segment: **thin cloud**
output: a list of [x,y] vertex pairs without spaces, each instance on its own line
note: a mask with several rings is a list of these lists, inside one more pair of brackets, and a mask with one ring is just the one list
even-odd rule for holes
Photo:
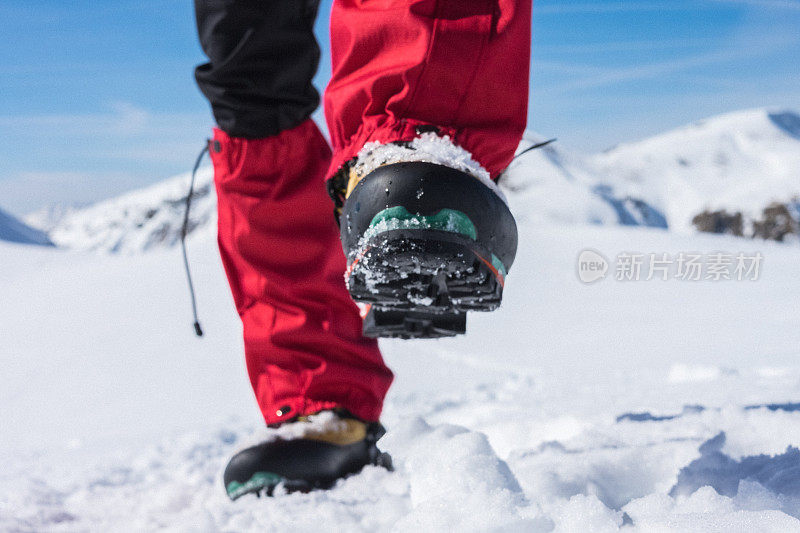
[[[60,136],[81,137],[126,138],[160,134],[184,132],[188,129],[199,129],[210,124],[210,113],[155,113],[130,103],[120,101],[108,103],[109,112],[70,114],[13,115],[0,116],[0,128],[9,131],[14,131],[16,135],[48,135],[56,131]],[[201,131],[206,133],[206,128]]]
[[581,53],[603,53],[664,50],[690,48],[713,45],[719,41],[709,38],[648,40],[570,44],[554,44],[542,45],[534,48],[534,53],[566,53],[570,54]]
[[20,214],[50,203],[83,203],[114,195],[188,170],[211,131],[211,113],[163,113],[150,110],[126,101],[111,101],[102,109],[92,113],[10,115],[0,116],[0,128],[13,137],[13,146],[4,152],[3,172],[0,178],[0,198],[11,213]]
[[550,5],[541,5],[534,2],[534,15],[591,14],[608,14],[630,12],[679,11],[696,11],[702,9],[713,9],[718,7],[722,4],[735,4],[766,8],[800,10],[800,0],[703,0],[692,2],[643,2],[631,1],[625,2],[565,3]]
[[[700,67],[723,63],[743,60],[762,56],[784,48],[796,42],[798,38],[777,36],[769,42],[764,42],[758,47],[742,47],[712,52],[681,58],[626,68],[605,69],[602,73],[595,75],[590,75],[563,83],[555,84],[542,90],[558,92],[565,91],[592,89],[634,81],[657,78]],[[590,70],[597,68],[592,66],[568,64],[563,66],[565,70],[569,68]],[[551,62],[550,69],[555,65]]]
[[592,14],[651,11],[680,11],[694,9],[698,7],[696,3],[660,2],[637,2],[629,1],[627,2],[609,2],[603,3],[599,2],[589,3],[562,3],[555,5],[538,5],[534,1],[534,16],[548,14],[563,14],[586,13]]
[[[0,196],[3,200],[3,208],[14,215],[20,217],[46,205],[84,205],[102,198],[114,196],[148,181],[142,176],[134,173],[90,171],[21,171],[7,176],[0,180]],[[150,183],[158,177],[150,177]]]
[[550,72],[565,75],[587,77],[598,76],[606,73],[610,70],[607,67],[570,62],[534,59],[533,65],[536,72]]
[[711,0],[714,2],[718,3],[739,4],[763,8],[786,9],[800,11],[800,1],[796,0]]
[[121,134],[137,134],[145,132],[152,121],[152,116],[150,112],[129,102],[111,102],[111,108],[115,111],[114,124],[114,129]]

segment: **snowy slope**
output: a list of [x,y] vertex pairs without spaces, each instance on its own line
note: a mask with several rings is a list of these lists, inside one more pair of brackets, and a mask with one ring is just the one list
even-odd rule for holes
[[545,140],[533,132],[526,132],[518,150],[519,157],[514,160],[500,179],[501,187],[505,190],[515,216],[521,221],[539,224],[558,224],[639,225],[666,228],[667,224],[662,214],[640,198],[617,189],[603,173],[597,171],[590,157],[569,149],[557,143],[523,153],[528,148]]
[[19,243],[52,246],[52,243],[45,233],[29,226],[0,209],[0,241],[5,241]]
[[28,214],[23,217],[23,221],[30,226],[38,229],[46,233],[48,233],[55,229],[67,216],[71,215],[75,211],[87,207],[86,205],[80,206],[75,206],[56,203],[57,204],[51,204]]
[[[544,225],[522,222],[519,258],[508,279],[505,305],[494,314],[471,316],[468,336],[450,340],[381,343],[397,378],[382,418],[389,431],[380,444],[395,457],[396,473],[369,468],[326,492],[227,502],[220,473],[231,452],[261,424],[248,384],[241,353],[240,329],[211,235],[198,234],[191,244],[201,315],[208,336],[194,339],[178,250],[170,249],[132,256],[83,254],[0,243],[0,290],[5,302],[0,308],[0,459],[0,530],[7,531],[593,531],[800,531],[799,451],[800,439],[800,316],[795,312],[800,290],[795,276],[800,254],[796,247],[716,236],[685,236],[644,228]],[[579,250],[589,247],[611,258],[623,251],[759,251],[765,256],[761,280],[748,282],[602,281],[588,287],[576,280],[575,263]]]
[[[589,158],[560,145],[551,145],[540,150],[526,153],[513,163],[500,182],[519,218],[540,223],[599,224],[617,224],[665,227],[666,223],[662,215],[638,198],[618,193],[605,177],[595,171]],[[177,244],[183,217],[184,202],[190,175],[185,174],[144,189],[82,208],[50,207],[31,214],[25,220],[48,232],[52,240],[63,248],[128,254],[170,247]],[[215,198],[210,167],[203,167],[198,173],[191,213],[190,231],[212,235],[216,229]],[[520,151],[542,139],[536,134],[528,131],[520,146]]]
[[[188,173],[171,178],[160,183],[82,208],[45,210],[34,213],[27,217],[28,222],[44,228],[49,226],[48,235],[58,246],[74,250],[107,252],[128,254],[175,246],[179,241],[190,177]],[[216,211],[211,168],[205,167],[198,170],[193,197],[189,231],[215,232]]]
[[[522,155],[511,164],[500,183],[518,217],[539,224],[646,225],[686,232],[692,229],[692,218],[706,209],[741,211],[748,220],[754,218],[773,201],[787,202],[800,195],[800,116],[793,112],[756,109],[722,115],[635,143],[623,145],[600,154],[582,154],[558,143]],[[30,215],[26,221],[46,231],[56,244],[69,249],[134,253],[173,246],[177,243],[183,214],[183,205],[189,178],[188,173],[162,183],[84,208],[46,210]],[[204,167],[199,173],[190,229],[208,234],[214,233],[216,217],[210,167]],[[544,139],[532,132],[527,132],[520,146],[520,151]]]
[[608,176],[621,190],[643,199],[666,214],[670,228],[679,231],[690,230],[692,217],[705,209],[739,211],[749,217],[755,217],[772,201],[786,202],[800,195],[800,114],[787,110],[752,109],[718,116],[638,142],[619,146],[592,159],[598,171]]

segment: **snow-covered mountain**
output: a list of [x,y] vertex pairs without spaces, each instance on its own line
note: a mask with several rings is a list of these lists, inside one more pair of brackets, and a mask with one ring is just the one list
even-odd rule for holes
[[[500,182],[518,219],[535,223],[654,226],[684,233],[693,230],[692,218],[705,211],[728,210],[731,214],[740,213],[749,228],[756,224],[763,210],[775,202],[792,206],[800,195],[800,115],[790,111],[753,109],[718,116],[635,143],[622,145],[599,154],[583,154],[557,143],[521,155],[510,166]],[[34,214],[25,220],[48,232],[49,238],[59,246],[72,249],[132,253],[172,246],[178,243],[189,176],[184,174],[147,188],[83,208]],[[198,172],[189,230],[214,234],[216,221],[215,202],[210,166]],[[544,139],[529,131],[520,145],[520,151]]]
[[40,230],[32,228],[4,211],[0,209],[0,240],[25,244],[32,244],[49,246],[53,245],[46,233]]
[[[663,216],[640,199],[617,194],[612,186],[592,169],[590,161],[584,156],[560,146],[550,146],[524,154],[513,163],[500,182],[520,220],[574,224],[615,224],[666,227]],[[187,172],[161,183],[83,208],[52,207],[32,213],[25,219],[31,224],[48,231],[50,238],[60,246],[68,249],[120,253],[135,253],[178,244],[190,176]],[[215,197],[212,180],[212,169],[207,166],[198,171],[192,204],[189,231],[212,234],[216,231]],[[536,133],[528,132],[520,145],[520,151],[542,140]]]
[[795,112],[784,110],[751,109],[717,116],[638,142],[619,146],[591,158],[594,168],[620,190],[644,200],[665,214],[669,227],[677,231],[691,230],[693,216],[705,211],[726,210],[730,212],[741,212],[745,219],[756,219],[772,202],[787,203],[800,194],[800,116]]
[[[84,208],[49,208],[29,215],[25,220],[31,224],[39,224],[44,229],[49,225],[48,236],[60,247],[77,250],[119,253],[134,253],[173,246],[179,242],[185,207],[185,202],[191,175],[187,173],[166,180],[146,188],[130,192],[115,198],[99,202]],[[215,231],[216,221],[216,200],[213,189],[211,167],[205,167],[198,170],[194,189],[189,227],[190,232],[201,230],[209,232]]]
[[613,184],[604,174],[597,171],[590,157],[554,143],[525,153],[520,153],[529,147],[542,142],[543,138],[532,132],[526,132],[518,151],[521,155],[513,161],[500,180],[500,185],[505,191],[517,220],[529,220],[535,223],[616,225],[639,225],[666,228],[667,224],[662,214],[641,198],[627,193]]
[[23,221],[30,226],[38,229],[46,233],[49,233],[59,226],[63,220],[73,212],[86,207],[92,204],[80,205],[69,205],[61,203],[53,203],[28,214],[23,217]]

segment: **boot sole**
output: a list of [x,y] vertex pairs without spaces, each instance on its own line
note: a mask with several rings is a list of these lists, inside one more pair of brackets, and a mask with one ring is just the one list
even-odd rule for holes
[[464,333],[467,311],[492,311],[500,305],[506,272],[514,263],[518,236],[514,218],[500,193],[474,176],[463,171],[428,162],[404,162],[379,167],[361,179],[347,197],[339,220],[342,245],[349,264],[346,275],[348,288],[354,301],[372,305],[364,321],[364,334],[371,337],[433,338]]
[[457,335],[465,332],[466,311],[492,311],[500,306],[505,278],[502,265],[491,253],[479,246],[477,242],[459,233],[429,229],[398,229],[383,232],[371,237],[348,267],[346,279],[351,296],[355,301],[372,305],[364,324],[364,334],[371,337],[432,338]]

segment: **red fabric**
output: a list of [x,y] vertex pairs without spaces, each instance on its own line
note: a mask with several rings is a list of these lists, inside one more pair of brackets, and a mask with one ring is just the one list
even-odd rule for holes
[[343,277],[346,264],[323,178],[330,159],[330,149],[314,123],[310,119],[297,127],[270,138],[251,140],[231,137],[216,129],[211,149],[218,198],[219,228],[219,247],[236,306],[243,323],[246,364],[255,395],[267,423],[277,423],[288,418],[333,407],[344,407],[363,420],[378,421],[384,397],[392,381],[392,373],[384,366],[376,341],[361,336],[362,320],[345,287]]
[[344,407],[363,420],[377,420],[393,376],[382,361],[376,342],[361,337],[361,319],[342,282],[345,263],[324,181],[368,141],[388,142],[415,138],[418,125],[435,125],[466,149],[495,177],[509,164],[526,124],[531,0],[335,0],[331,24],[333,75],[324,100],[334,155],[312,121],[265,139],[233,138],[216,129],[211,149],[219,204],[219,246],[237,308],[243,322],[246,362],[256,398],[268,424],[327,408]]
[[377,141],[383,143],[414,138],[416,124],[429,124],[442,127],[496,178],[511,160],[525,128],[528,96],[531,0],[334,0],[331,18],[332,77],[324,98],[325,110],[334,153],[328,173],[329,177],[357,153],[366,142]]

